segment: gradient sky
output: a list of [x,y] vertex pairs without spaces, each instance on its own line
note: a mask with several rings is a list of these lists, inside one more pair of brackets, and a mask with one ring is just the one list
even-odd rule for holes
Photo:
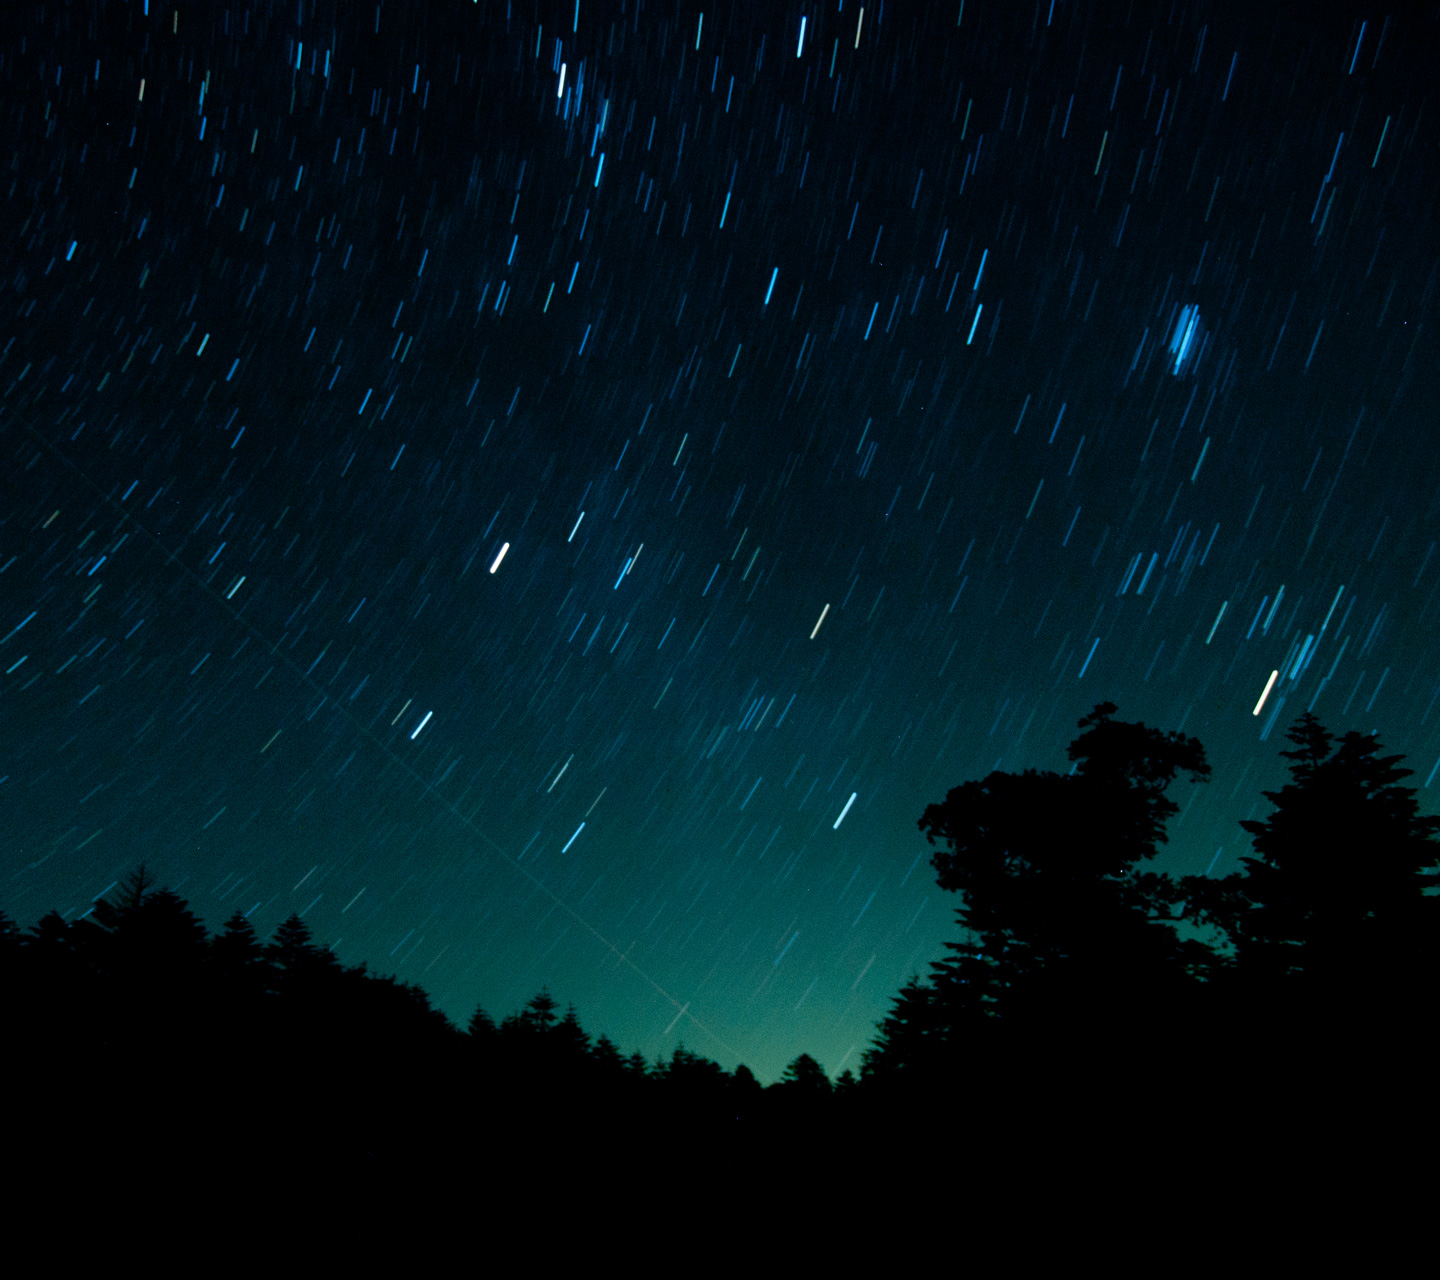
[[1167,868],[1232,871],[1301,711],[1406,753],[1428,811],[1440,754],[1436,431],[1436,12],[1201,4],[843,4],[191,3],[93,2],[4,8],[0,362],[0,906],[27,927],[52,906],[74,919],[142,858],[214,927],[238,909],[265,935],[294,911],[343,959],[422,984],[452,1018],[511,1012],[543,985],[629,1052],[689,1048],[772,1080],[797,1053],[855,1068],[892,995],[954,936],[953,899],[936,888],[916,819],[952,786],[995,769],[1062,768],[1077,719],[1108,698],[1125,718],[1198,735],[1216,772],[1207,786],[1178,785]]

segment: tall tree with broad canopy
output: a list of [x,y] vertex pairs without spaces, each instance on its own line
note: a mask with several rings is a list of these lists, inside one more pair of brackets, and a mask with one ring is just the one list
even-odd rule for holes
[[1197,739],[1113,719],[1117,706],[1105,701],[1078,723],[1083,732],[1068,747],[1074,766],[1067,775],[1030,769],[1020,774],[997,772],[950,790],[944,802],[928,806],[918,825],[938,850],[931,859],[940,887],[958,894],[962,940],[945,944],[952,954],[933,965],[929,983],[908,985],[865,1063],[866,1075],[886,1076],[908,1055],[921,1070],[953,1069],[969,1049],[1043,1036],[1079,1049],[1154,1028],[1179,1016],[1211,956],[1204,944],[1176,935],[1171,908],[1180,891],[1168,878],[1143,869],[1166,841],[1166,823],[1179,809],[1166,792],[1181,773],[1198,782],[1210,776],[1203,747]]

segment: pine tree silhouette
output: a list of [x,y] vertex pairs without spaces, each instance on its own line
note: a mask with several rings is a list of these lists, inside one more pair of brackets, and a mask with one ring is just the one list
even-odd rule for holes
[[557,1021],[555,1010],[558,1006],[545,987],[529,1000],[517,1018],[519,1026],[529,1033],[536,1035],[543,1035],[555,1028]]
[[618,1048],[608,1035],[602,1032],[596,1039],[591,1049],[591,1056],[605,1079],[616,1080],[623,1078],[625,1067],[624,1059]]
[[237,995],[243,993],[257,996],[268,988],[269,966],[265,948],[248,919],[237,911],[225,923],[221,932],[213,937],[210,944],[210,962],[213,973],[222,988]]
[[309,982],[340,967],[338,962],[330,951],[316,944],[309,928],[298,914],[292,914],[279,925],[270,945],[266,948],[267,956],[291,982]]
[[862,1056],[861,1076],[866,1080],[897,1088],[896,1076],[928,1074],[941,1068],[950,1058],[949,1047],[964,1021],[977,1025],[993,995],[969,999],[951,989],[964,981],[958,975],[977,958],[965,951],[955,959],[941,965],[927,982],[916,974],[900,989],[872,1044]]
[[477,1006],[467,1025],[467,1032],[475,1046],[491,1052],[498,1041],[498,1029],[493,1019],[482,1006]]
[[112,896],[99,900],[88,917],[71,928],[76,947],[86,958],[96,1004],[92,1034],[113,1053],[139,1070],[177,1071],[185,1058],[200,1051],[199,1037],[206,1014],[203,967],[207,954],[208,932],[183,899],[168,889],[155,889],[143,863]]
[[591,1042],[580,1024],[576,1008],[571,1004],[564,1015],[553,1028],[554,1051],[558,1061],[562,1062],[577,1075],[587,1066],[591,1058]]
[[35,1068],[42,1073],[53,1065],[75,1060],[83,1051],[86,1038],[93,1030],[99,1009],[92,966],[86,954],[77,945],[72,928],[56,910],[52,910],[40,918],[25,937],[20,969],[25,988],[21,1000],[24,1015],[33,1029],[29,1035]]
[[1309,712],[1288,731],[1291,781],[1277,791],[1265,791],[1274,811],[1264,819],[1241,822],[1253,838],[1254,855],[1242,859],[1243,870],[1218,880],[1187,878],[1187,914],[1198,923],[1219,925],[1235,948],[1229,986],[1242,992],[1248,1025],[1256,1034],[1268,1025],[1274,1035],[1295,1034],[1297,1019],[1330,1041],[1338,1024],[1369,1027],[1368,1035],[1393,1032],[1420,1019],[1440,972],[1440,881],[1440,817],[1420,815],[1416,790],[1399,784],[1414,771],[1400,767],[1402,755],[1382,755],[1377,736],[1350,731],[1338,740]]
[[828,1095],[832,1088],[831,1081],[818,1061],[808,1054],[803,1053],[786,1066],[779,1083],[783,1087],[807,1094]]

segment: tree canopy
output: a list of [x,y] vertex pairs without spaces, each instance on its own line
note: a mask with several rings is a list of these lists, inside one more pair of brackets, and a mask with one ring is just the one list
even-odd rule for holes
[[1402,755],[1384,755],[1376,735],[1350,731],[1338,740],[1308,711],[1287,734],[1295,748],[1280,753],[1290,761],[1291,780],[1277,791],[1264,791],[1274,810],[1265,818],[1240,823],[1252,837],[1254,853],[1241,859],[1243,869],[1220,879],[1189,877],[1184,883],[1189,919],[1221,928],[1233,951],[1231,986],[1248,994],[1256,1020],[1268,1017],[1258,1006],[1279,1004],[1304,1019],[1344,1017],[1399,1022],[1429,994],[1440,971],[1440,880],[1440,817],[1421,815],[1416,790],[1400,783],[1414,771],[1400,766]]
[[1142,870],[1166,840],[1165,823],[1179,808],[1166,792],[1181,774],[1200,782],[1211,773],[1198,740],[1113,719],[1117,707],[1107,701],[1078,723],[1083,732],[1068,747],[1074,767],[1066,774],[1030,769],[1018,774],[998,771],[951,789],[943,803],[928,805],[918,825],[937,850],[931,859],[940,887],[957,894],[961,940],[945,944],[952,954],[935,964],[929,983],[913,982],[902,991],[866,1064],[869,1073],[883,1075],[910,1062],[932,1065],[948,1055],[969,1051],[979,1036],[994,1044],[1001,1027],[1008,1043],[1037,1032],[1112,1036],[1146,1002],[1174,1002],[1207,956],[1199,944],[1179,939],[1169,920],[1173,888],[1164,877]]
[[1430,1062],[1425,1044],[1440,965],[1440,818],[1423,815],[1402,756],[1384,753],[1375,734],[1332,734],[1308,713],[1290,730],[1289,783],[1266,794],[1273,812],[1242,824],[1254,848],[1232,875],[1171,878],[1153,866],[1178,808],[1175,784],[1205,782],[1211,769],[1197,739],[1116,718],[1116,705],[1103,702],[1079,722],[1068,771],[995,772],[956,787],[919,817],[939,886],[956,895],[958,933],[940,960],[902,985],[855,1074],[834,1081],[810,1053],[799,1054],[768,1089],[742,1064],[731,1071],[680,1044],[651,1062],[584,1027],[546,988],[498,1021],[479,1006],[461,1031],[414,985],[342,963],[297,914],[284,919],[267,942],[237,913],[212,937],[186,902],[140,867],[75,921],[50,911],[26,932],[0,914],[0,980],[5,1020],[37,1114],[53,1119],[101,1068],[147,1101],[149,1132],[184,1142],[185,1118],[224,1098],[254,1125],[284,1121],[371,1164],[440,1147],[455,1126],[515,1149],[546,1150],[545,1134],[600,1132],[632,1149],[676,1131],[738,1160],[761,1134],[847,1125],[919,1103],[934,1116],[955,1101],[1011,1137],[1021,1116],[1062,1105],[1110,1126],[1123,1110],[1151,1124],[1177,1086],[1210,1099],[1248,1097],[1253,1124],[1283,1099],[1318,1098],[1318,1079],[1371,1080],[1370,1103]]

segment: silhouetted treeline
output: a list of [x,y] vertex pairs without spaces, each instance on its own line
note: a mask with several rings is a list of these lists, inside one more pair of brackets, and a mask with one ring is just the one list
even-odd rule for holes
[[1166,792],[1180,776],[1202,783],[1211,773],[1198,740],[1116,720],[1107,702],[1081,721],[1068,772],[999,773],[959,786],[921,816],[939,886],[957,894],[959,934],[946,957],[902,987],[856,1077],[848,1070],[834,1083],[807,1053],[767,1089],[742,1065],[732,1072],[683,1047],[653,1063],[589,1033],[544,991],[498,1023],[480,1008],[462,1031],[432,1007],[422,988],[342,964],[292,915],[266,943],[239,914],[212,937],[180,897],[151,883],[143,867],[74,923],[51,912],[26,933],[0,915],[0,1012],[17,1081],[9,1117],[59,1145],[92,1132],[98,1118],[131,1126],[128,1150],[178,1151],[197,1133],[225,1135],[242,1164],[266,1134],[304,1135],[307,1145],[368,1169],[466,1147],[541,1161],[561,1146],[634,1161],[678,1133],[713,1165],[741,1168],[778,1135],[842,1133],[884,1143],[902,1120],[910,1142],[923,1140],[925,1121],[955,1120],[976,1140],[1004,1141],[1074,1121],[1111,1136],[1179,1125],[1259,1125],[1287,1106],[1307,1132],[1343,1108],[1407,1108],[1408,1089],[1431,1093],[1436,987],[1440,972],[1440,818],[1422,816],[1400,756],[1383,756],[1374,735],[1333,736],[1309,713],[1291,730],[1290,783],[1270,793],[1271,816],[1243,823],[1255,850],[1231,875],[1170,878],[1149,868],[1179,807]]
[[766,1090],[743,1064],[732,1072],[682,1046],[653,1062],[585,1032],[573,1006],[562,1014],[546,990],[497,1024],[482,1007],[462,1032],[433,1007],[422,988],[341,964],[294,915],[265,943],[238,913],[213,937],[177,894],[153,885],[143,867],[73,924],[51,911],[26,933],[0,914],[0,987],[11,1065],[19,1072],[9,1119],[74,1139],[88,1131],[98,1111],[130,1107],[138,1126],[126,1156],[171,1151],[194,1130],[305,1134],[307,1148],[327,1148],[366,1167],[453,1151],[458,1141],[536,1160],[558,1141],[603,1140],[610,1161],[675,1128],[720,1144],[728,1161],[760,1130],[815,1118],[815,1100],[830,1096],[832,1084],[815,1060],[803,1054]]
[[1274,810],[1264,821],[1244,821],[1255,851],[1231,875],[1172,878],[1148,869],[1179,806],[1165,792],[1180,775],[1201,783],[1211,773],[1198,740],[1114,720],[1115,704],[1103,703],[1079,723],[1084,732],[1069,746],[1072,772],[999,773],[960,786],[925,812],[918,825],[938,848],[932,859],[940,887],[957,893],[960,936],[926,978],[914,977],[900,992],[861,1068],[865,1087],[941,1099],[984,1088],[1079,1108],[1105,1101],[1165,1108],[1177,1119],[1262,1122],[1277,1109],[1295,1108],[1297,1125],[1430,1088],[1440,956],[1440,818],[1422,816],[1399,755],[1384,756],[1374,735],[1350,732],[1338,741],[1308,712],[1289,733],[1290,783],[1266,795]]

